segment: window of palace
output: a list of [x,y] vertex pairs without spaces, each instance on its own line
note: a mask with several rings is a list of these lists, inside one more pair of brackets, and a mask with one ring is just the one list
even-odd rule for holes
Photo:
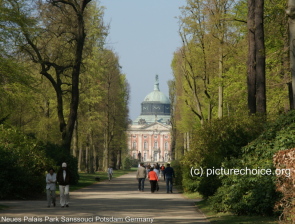
[[156,148],[157,150],[158,146],[158,142],[156,140],[154,143],[154,148]]
[[169,143],[167,142],[165,142],[165,147],[164,145],[166,151],[167,149],[168,151]]
[[144,142],[144,148],[145,150],[148,149],[148,143],[146,142]]
[[136,149],[137,144],[136,143],[134,140],[132,148],[135,149]]

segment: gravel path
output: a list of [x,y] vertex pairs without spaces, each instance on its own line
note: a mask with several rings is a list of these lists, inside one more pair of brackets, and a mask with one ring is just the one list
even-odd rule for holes
[[5,223],[85,223],[138,223],[181,224],[206,224],[210,223],[205,217],[194,205],[194,200],[185,199],[180,193],[175,192],[171,194],[166,194],[165,184],[163,180],[159,180],[160,190],[155,193],[151,193],[148,179],[145,182],[145,191],[140,193],[137,189],[137,181],[133,172],[114,179],[110,181],[103,181],[98,183],[74,192],[70,192],[70,203],[68,208],[61,208],[58,199],[56,207],[47,208],[47,201],[1,201],[0,204],[7,205],[11,208],[0,211],[0,222]]

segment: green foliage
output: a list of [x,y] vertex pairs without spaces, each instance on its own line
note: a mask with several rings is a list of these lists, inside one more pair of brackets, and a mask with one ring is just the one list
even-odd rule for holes
[[242,157],[238,159],[232,159],[224,162],[223,167],[228,168],[245,169],[246,167],[250,169],[270,169],[273,171],[272,175],[235,175],[221,176],[220,178],[222,185],[214,196],[210,198],[213,210],[225,212],[229,211],[238,214],[253,214],[268,215],[272,214],[275,202],[280,198],[280,194],[275,189],[275,178],[273,162],[273,154],[278,151],[295,147],[295,111],[292,111],[287,114],[282,115],[274,122],[268,125],[265,131],[256,139],[242,149]]
[[136,167],[137,169],[139,162],[139,160],[138,159],[134,159],[133,157],[128,154],[123,157],[122,165],[124,170],[128,170],[132,168],[132,167]]
[[71,179],[70,184],[72,184],[74,185],[78,183],[79,178],[78,167],[78,163],[77,158],[74,157],[65,151],[61,146],[48,143],[44,147],[47,157],[51,158],[51,159],[55,162],[50,165],[55,168],[56,172],[60,169],[63,162],[66,162],[68,168],[71,173],[72,178]]
[[131,168],[132,166],[132,162],[133,158],[129,155],[128,155],[124,158],[123,159],[123,164],[122,162],[123,168],[123,169],[127,170]]
[[258,176],[250,175],[241,176],[228,176],[222,180],[222,186],[218,190],[216,194],[209,199],[211,205],[213,210],[217,212],[231,212],[238,215],[251,215],[255,214],[262,215],[272,215],[273,211],[274,203],[278,200],[279,194],[275,191],[275,187],[274,183],[275,179],[274,177],[256,175]]
[[171,162],[171,166],[174,170],[175,174],[175,184],[179,186],[182,186],[182,182],[183,178],[182,176],[184,172],[183,173],[183,169],[184,167],[180,164],[182,163],[178,160],[175,160]]
[[[0,122],[18,128],[24,133],[30,133],[40,141],[53,143],[44,146],[44,150],[55,161],[53,166],[60,166],[61,162],[68,160],[75,176],[74,183],[78,181],[76,160],[66,153],[61,153],[62,149],[55,145],[65,141],[67,131],[72,132],[72,127],[63,129],[66,125],[75,124],[70,120],[75,117],[71,111],[76,111],[76,106],[72,107],[74,101],[70,101],[72,94],[78,93],[74,86],[79,86],[79,96],[72,99],[79,99],[77,126],[77,135],[73,135],[74,155],[79,156],[78,144],[83,151],[88,150],[88,158],[82,155],[80,163],[82,169],[85,163],[91,168],[102,164],[107,167],[105,160],[113,160],[117,158],[117,152],[126,146],[126,140],[125,132],[127,126],[128,110],[128,85],[125,75],[121,74],[119,59],[112,50],[106,49],[105,42],[109,26],[103,22],[104,8],[92,0],[87,3],[87,7],[79,7],[75,10],[85,9],[82,14],[85,27],[85,42],[82,55],[77,57],[75,48],[84,42],[77,35],[82,32],[76,32],[78,25],[77,14],[74,9],[80,2],[68,8],[66,3],[54,3],[47,1],[38,1],[18,0],[14,1],[4,0],[0,4],[0,99]],[[72,77],[77,76],[80,56],[83,64],[79,81],[74,84]],[[99,157],[103,162],[92,162]],[[101,149],[107,149],[104,153]]]
[[34,139],[21,133],[17,130],[12,128],[5,128],[2,124],[0,127],[0,171],[1,169],[0,178],[0,199],[22,199],[35,197],[44,192],[45,186],[45,175],[48,168],[52,163],[53,161],[47,158],[45,153],[40,144]]
[[278,224],[278,218],[274,216],[270,217],[253,215],[249,216],[244,216],[240,215],[238,216],[229,212],[225,213],[217,213],[213,211],[208,200],[204,200],[196,202],[196,206],[204,213],[207,218],[211,223],[226,224]]
[[190,167],[200,168],[200,166],[203,170],[221,167],[224,161],[236,158],[240,158],[242,154],[241,148],[253,140],[262,130],[263,124],[263,120],[255,117],[241,116],[235,117],[228,117],[221,119],[213,120],[197,130],[195,132],[192,138],[191,150],[186,153],[184,157],[183,162],[186,168],[183,168],[183,179],[184,189],[188,191],[198,191],[205,197],[213,195],[221,184],[218,176],[214,175],[207,177],[205,176],[191,177],[190,172]]

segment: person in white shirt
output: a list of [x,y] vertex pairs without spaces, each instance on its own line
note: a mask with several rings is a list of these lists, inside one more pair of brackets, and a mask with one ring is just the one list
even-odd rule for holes
[[159,177],[159,171],[155,166],[153,170],[155,172],[156,172],[158,179]]
[[110,166],[107,171],[109,180],[109,182],[112,178],[113,172],[113,168]]
[[55,208],[56,194],[55,195],[56,187],[56,174],[53,168],[50,168],[46,176],[46,183],[47,201],[47,207],[50,207],[51,203],[52,203]]
[[[153,170],[156,174],[159,179],[159,172],[160,172],[158,168],[157,170],[157,165],[156,167],[155,165]],[[156,189],[158,192],[159,189],[158,180],[156,183]]]

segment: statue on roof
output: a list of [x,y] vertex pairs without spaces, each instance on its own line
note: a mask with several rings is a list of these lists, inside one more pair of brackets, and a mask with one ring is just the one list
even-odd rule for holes
[[159,79],[157,74],[155,77],[154,91],[155,90],[160,91],[159,88]]

